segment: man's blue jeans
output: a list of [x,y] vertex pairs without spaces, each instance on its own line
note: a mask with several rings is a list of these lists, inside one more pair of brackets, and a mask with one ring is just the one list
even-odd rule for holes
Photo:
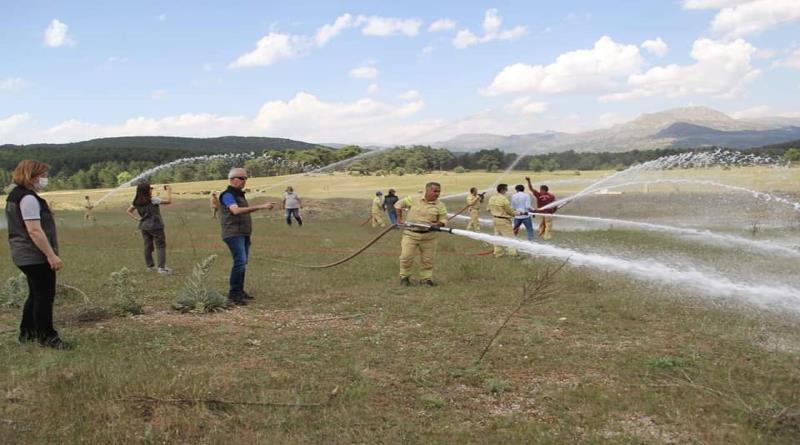
[[390,222],[392,225],[396,225],[397,223],[397,215],[396,211],[389,211],[388,214]]
[[244,286],[246,267],[248,260],[251,241],[249,236],[234,236],[222,240],[227,244],[232,255],[233,261],[229,282],[229,297],[241,297],[244,293]]
[[532,218],[528,217],[524,219],[519,219],[515,218],[513,221],[513,230],[515,234],[518,233],[518,228],[519,230],[520,225],[524,225],[526,229],[527,237],[528,241],[533,241],[534,237]]

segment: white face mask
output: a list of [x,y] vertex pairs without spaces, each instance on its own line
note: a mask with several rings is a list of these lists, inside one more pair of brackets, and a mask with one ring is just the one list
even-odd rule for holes
[[40,177],[37,181],[36,185],[38,189],[42,190],[46,188],[48,184],[49,180],[47,177]]

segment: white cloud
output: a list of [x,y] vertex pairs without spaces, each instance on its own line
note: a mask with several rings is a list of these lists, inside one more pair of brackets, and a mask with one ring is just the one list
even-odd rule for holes
[[457,34],[452,41],[453,45],[457,48],[462,49],[475,44],[479,43],[480,39],[474,34],[468,30],[460,30]]
[[400,99],[409,101],[417,99],[421,96],[417,90],[412,89],[404,92],[397,97]]
[[327,42],[340,33],[345,29],[355,26],[354,20],[351,14],[347,13],[338,17],[333,24],[325,25],[318,29],[315,36],[315,41],[318,47],[324,46]]
[[18,114],[0,120],[0,135],[4,142],[12,140],[22,143],[43,142],[70,142],[104,137],[165,135],[195,137],[210,137],[230,135],[283,137],[308,141],[374,142],[389,143],[398,142],[429,124],[407,121],[424,108],[424,101],[416,100],[392,104],[369,98],[358,99],[350,102],[326,102],[309,93],[299,92],[292,99],[270,101],[264,104],[255,116],[223,116],[207,113],[189,113],[157,119],[141,116],[128,119],[118,124],[106,125],[76,120],[68,120],[46,129],[34,130],[23,129],[22,125],[30,119],[29,114]]
[[377,83],[373,83],[369,85],[367,89],[367,93],[371,95],[376,94],[379,90],[379,86]]
[[462,49],[475,44],[481,43],[485,43],[496,40],[512,40],[520,37],[526,33],[527,29],[523,26],[518,26],[506,30],[502,30],[502,19],[499,15],[497,9],[489,9],[485,11],[483,25],[484,35],[479,37],[469,30],[460,30],[452,41],[452,44],[457,48]]
[[433,53],[436,47],[429,45],[422,49],[422,54],[426,56],[427,56]]
[[684,0],[683,5],[685,9],[718,9],[719,11],[712,21],[711,26],[712,31],[727,38],[732,39],[762,32],[777,25],[800,21],[800,1],[796,0]]
[[0,92],[11,92],[18,91],[26,87],[29,83],[20,78],[8,78],[4,79],[0,79]]
[[151,98],[154,100],[158,100],[162,99],[167,96],[167,91],[162,89],[156,89],[158,90],[154,90],[151,94]]
[[238,68],[258,66],[268,66],[280,60],[301,56],[307,52],[311,45],[310,38],[303,36],[291,35],[271,32],[257,42],[256,49],[239,57],[228,66],[231,68]]
[[794,68],[800,70],[800,49],[797,49],[791,54],[787,57],[779,61],[775,62],[774,66]]
[[368,16],[359,15],[356,19],[351,14],[347,13],[336,18],[334,23],[320,26],[313,37],[304,35],[292,35],[274,31],[261,38],[253,51],[242,55],[229,65],[230,68],[238,68],[270,65],[280,60],[303,56],[313,49],[323,47],[332,39],[348,28],[361,27],[363,35],[378,36],[386,36],[399,33],[409,36],[416,36],[423,22],[413,19],[401,19],[388,17]]
[[388,36],[396,34],[403,34],[412,38],[417,35],[422,24],[421,21],[414,19],[403,19],[390,17],[370,16],[359,15],[356,20],[355,26],[362,26],[361,30],[364,35],[375,36]]
[[428,31],[431,32],[446,31],[455,29],[456,25],[456,22],[452,20],[446,18],[442,18],[435,21],[428,27]]
[[378,76],[378,71],[376,68],[368,66],[363,66],[355,68],[350,70],[350,76],[357,78],[372,79]]
[[56,19],[53,19],[44,32],[44,45],[51,47],[71,46],[75,44],[75,39],[68,33],[68,26],[64,23]]
[[683,0],[683,5],[684,9],[718,9],[735,6],[740,4],[747,3],[754,0]]
[[663,57],[668,51],[668,47],[666,43],[659,37],[654,40],[645,40],[640,46],[649,52],[659,57]]
[[774,114],[771,107],[766,105],[760,105],[733,112],[727,113],[732,117],[736,119],[750,119],[763,117],[770,116]]
[[167,14],[163,13],[161,14],[160,14],[156,17],[158,21],[163,22],[165,22],[167,19]]
[[606,35],[596,41],[593,48],[573,51],[559,55],[554,63],[547,65],[530,65],[522,63],[507,66],[497,74],[489,87],[484,90],[484,94],[493,95],[522,92],[539,93],[592,92],[614,90],[619,81],[630,75],[639,71],[644,62],[636,45],[625,45],[617,43]]
[[527,115],[539,114],[548,110],[549,106],[548,102],[535,101],[531,98],[526,96],[514,100],[510,105],[510,109],[520,114]]
[[31,116],[27,113],[18,113],[10,116],[6,118],[0,118],[0,136],[4,137],[12,133],[16,130],[22,125],[30,120]]
[[749,63],[757,49],[742,39],[727,43],[706,39],[699,39],[694,42],[691,56],[697,62],[690,65],[671,65],[652,68],[644,73],[631,74],[628,79],[628,91],[607,95],[600,98],[601,101],[627,100],[658,95],[673,98],[691,95],[710,96],[726,99],[738,97],[742,92],[745,85],[759,76],[761,72]]

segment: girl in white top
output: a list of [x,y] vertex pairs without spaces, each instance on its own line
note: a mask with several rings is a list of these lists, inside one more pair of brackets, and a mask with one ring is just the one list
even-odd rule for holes
[[286,212],[286,222],[290,227],[292,224],[292,217],[294,217],[300,227],[304,224],[300,215],[300,210],[302,207],[302,203],[300,197],[294,191],[292,186],[288,186],[285,191],[282,203],[282,207]]

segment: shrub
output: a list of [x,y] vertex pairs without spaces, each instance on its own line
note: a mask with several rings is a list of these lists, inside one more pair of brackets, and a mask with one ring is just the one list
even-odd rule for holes
[[114,312],[118,315],[137,315],[143,313],[143,306],[136,296],[136,282],[130,277],[128,268],[124,267],[118,271],[111,273],[109,278],[115,293],[115,300],[113,306]]
[[187,279],[186,284],[179,293],[177,302],[173,304],[173,308],[184,313],[190,312],[197,313],[215,312],[223,310],[229,307],[227,299],[217,291],[209,287],[206,280],[212,266],[217,256],[211,255],[199,263],[194,266],[192,273]]
[[502,394],[511,388],[511,384],[504,380],[495,378],[491,378],[486,381],[486,388],[487,392],[491,394],[498,395]]
[[394,171],[395,174],[399,176],[403,176],[406,173],[405,168],[401,167],[397,167]]
[[458,166],[453,169],[454,173],[465,173],[466,171],[464,167],[462,166]]
[[2,304],[3,306],[14,307],[21,307],[28,296],[28,289],[27,280],[24,274],[22,272],[17,276],[8,278],[2,292],[3,299]]

